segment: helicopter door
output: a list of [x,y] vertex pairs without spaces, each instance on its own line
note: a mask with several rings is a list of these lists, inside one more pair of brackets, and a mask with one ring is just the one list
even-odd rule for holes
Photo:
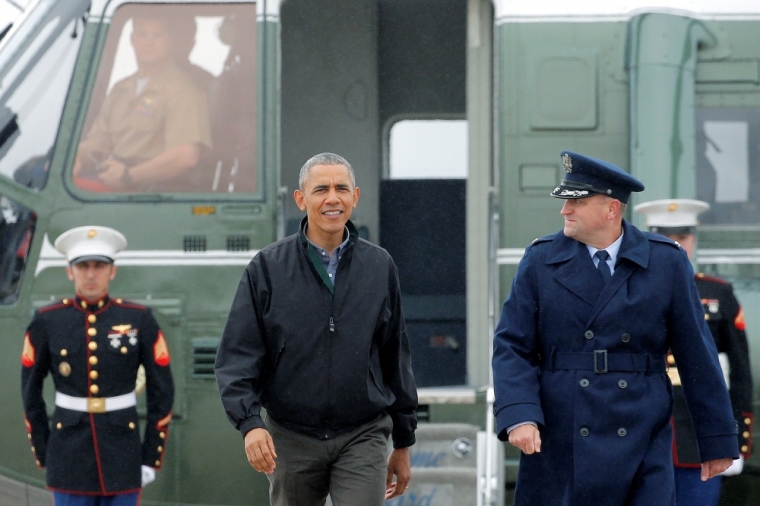
[[46,4],[26,12],[10,30],[0,45],[0,176],[0,308],[15,306],[25,279],[29,256],[37,222],[45,212],[41,195],[46,186],[54,144],[75,62],[81,43],[81,18],[86,13],[88,1],[71,1],[52,5]]

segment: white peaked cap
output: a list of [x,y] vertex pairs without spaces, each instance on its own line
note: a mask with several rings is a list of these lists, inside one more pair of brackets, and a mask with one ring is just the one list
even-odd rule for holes
[[116,258],[116,254],[126,248],[127,244],[125,236],[116,230],[111,228],[99,226],[84,226],[71,229],[61,234],[55,241],[54,245],[57,250],[66,256],[67,261],[71,264],[89,260],[95,260],[113,262]]
[[649,227],[660,227],[664,228],[677,227],[696,227],[699,223],[697,216],[710,208],[708,203],[702,201],[687,199],[664,199],[641,203],[634,207],[634,211],[638,212],[646,216],[646,225]]

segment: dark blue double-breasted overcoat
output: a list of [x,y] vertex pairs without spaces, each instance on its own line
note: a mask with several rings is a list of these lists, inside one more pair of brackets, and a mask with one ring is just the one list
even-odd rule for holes
[[679,365],[684,390],[694,422],[702,461],[738,456],[736,425],[715,349],[693,279],[693,271],[684,251],[676,243],[656,234],[642,232],[623,221],[624,234],[612,279],[605,286],[585,245],[559,232],[533,242],[521,261],[495,333],[493,365],[496,400],[494,408],[499,438],[506,440],[506,428],[525,421],[537,422],[542,440],[541,453],[521,456],[515,504],[532,506],[633,505],[675,505],[673,489],[672,434],[670,423],[673,393],[665,368],[665,354],[671,348]]

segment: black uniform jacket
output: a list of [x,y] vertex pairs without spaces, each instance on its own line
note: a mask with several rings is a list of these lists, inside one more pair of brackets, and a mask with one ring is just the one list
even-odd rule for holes
[[[731,285],[724,280],[699,273],[694,278],[705,312],[705,317],[719,354],[725,354],[728,364],[729,392],[735,418],[739,426],[739,448],[744,458],[749,458],[752,444],[752,380],[743,310],[735,296]],[[672,355],[668,357],[671,364],[669,373],[674,381],[674,443],[673,447],[674,463],[677,467],[692,467],[697,468],[701,466],[696,441],[695,431],[686,403]]]
[[[37,311],[26,333],[22,358],[22,395],[29,440],[38,466],[45,469],[49,488],[65,492],[106,495],[135,491],[141,487],[141,464],[160,469],[165,450],[173,400],[173,384],[166,341],[149,309],[143,306],[108,297],[93,304],[78,298],[60,301]],[[140,439],[137,409],[133,407],[104,412],[77,411],[56,406],[50,422],[42,395],[43,379],[51,373],[56,391],[69,396],[83,398],[109,398],[134,392],[138,368],[142,364],[146,373],[147,417],[144,442]]]
[[231,423],[244,435],[252,429],[265,427],[259,412],[263,406],[275,421],[290,430],[320,439],[332,439],[387,412],[392,417],[394,446],[401,449],[415,443],[417,393],[411,367],[410,348],[402,314],[399,285],[395,264],[385,250],[359,238],[353,225],[348,221],[350,239],[337,268],[334,289],[320,260],[302,232],[279,241],[261,250],[248,265],[238,286],[217,355],[215,370],[222,401]]

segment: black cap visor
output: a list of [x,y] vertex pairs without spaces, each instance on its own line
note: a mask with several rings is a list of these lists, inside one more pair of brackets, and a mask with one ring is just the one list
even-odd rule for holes
[[71,260],[69,265],[74,265],[80,263],[90,261],[97,261],[111,264],[115,263],[113,259],[103,255],[83,255]]

